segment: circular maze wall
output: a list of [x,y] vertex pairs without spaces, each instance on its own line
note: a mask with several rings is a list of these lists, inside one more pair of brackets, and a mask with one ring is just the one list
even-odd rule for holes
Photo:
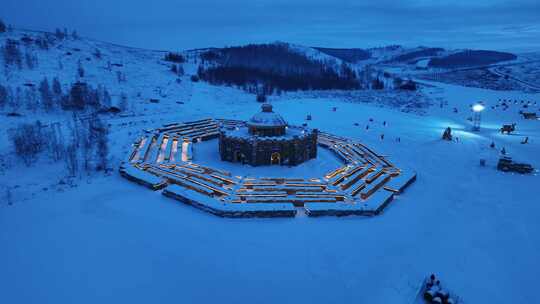
[[165,125],[158,129],[146,131],[133,145],[131,152],[120,168],[121,175],[129,180],[156,191],[160,191],[166,196],[219,216],[228,217],[293,217],[299,212],[304,212],[309,216],[342,215],[361,215],[370,216],[380,214],[391,201],[416,179],[415,171],[401,169],[358,141],[318,131],[317,142],[320,148],[327,149],[336,155],[340,162],[336,167],[320,176],[306,177],[282,176],[265,177],[265,166],[260,166],[260,176],[247,176],[235,175],[218,167],[205,166],[197,163],[196,152],[197,144],[203,141],[215,140],[218,149],[217,139],[220,134],[220,128],[239,128],[247,126],[245,121],[218,119],[209,119]]

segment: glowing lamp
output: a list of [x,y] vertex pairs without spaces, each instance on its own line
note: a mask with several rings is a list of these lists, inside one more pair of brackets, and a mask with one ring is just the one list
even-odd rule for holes
[[473,104],[472,110],[475,112],[480,112],[484,110],[485,108],[485,106],[481,104],[475,104],[474,106]]

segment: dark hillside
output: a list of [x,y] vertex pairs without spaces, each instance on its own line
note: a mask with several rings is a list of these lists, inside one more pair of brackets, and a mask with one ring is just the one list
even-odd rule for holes
[[434,58],[430,60],[429,65],[430,67],[443,68],[453,68],[468,67],[485,65],[492,64],[505,61],[514,60],[518,57],[513,54],[509,53],[493,51],[481,50],[468,50],[462,52],[456,53],[445,57],[439,58]]
[[255,88],[264,87],[264,93],[271,93],[275,90],[283,90],[287,91],[316,89],[320,90],[339,89],[359,89],[359,84],[356,78],[356,73],[346,63],[340,66],[332,61],[322,61],[307,57],[306,55],[291,49],[286,43],[273,44],[250,45],[238,47],[233,47],[207,51],[200,54],[203,65],[199,68],[198,75],[200,79],[216,84],[235,85],[250,90]]
[[391,61],[401,62],[405,62],[416,59],[417,58],[433,56],[436,56],[441,52],[445,50],[442,48],[427,48],[421,50],[410,52],[396,57]]
[[354,63],[361,61],[366,60],[371,58],[371,53],[366,50],[357,48],[351,49],[324,48],[314,47],[319,51],[326,54],[340,59],[347,62]]

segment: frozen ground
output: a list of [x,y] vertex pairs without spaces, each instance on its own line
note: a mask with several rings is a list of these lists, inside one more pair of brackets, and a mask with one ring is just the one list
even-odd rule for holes
[[[468,303],[525,303],[537,298],[540,243],[540,206],[537,201],[538,174],[524,176],[499,172],[494,169],[499,149],[503,146],[515,159],[530,162],[535,168],[540,168],[540,121],[525,121],[519,118],[517,105],[506,111],[487,109],[482,118],[482,130],[477,133],[470,132],[468,104],[481,100],[493,105],[501,98],[540,101],[540,95],[494,91],[431,83],[434,87],[426,89],[426,93],[448,104],[441,108],[435,105],[421,116],[371,104],[344,102],[338,98],[298,98],[291,101],[284,96],[271,98],[275,110],[292,124],[301,124],[308,113],[313,116],[310,126],[339,135],[357,138],[400,166],[414,168],[418,173],[418,180],[379,217],[264,219],[223,219],[184,205],[122,179],[118,174],[81,180],[76,187],[60,186],[52,164],[31,168],[15,163],[0,175],[1,184],[13,187],[15,205],[0,204],[0,303],[142,303],[157,302],[206,303],[218,302],[289,303],[411,303],[424,275],[434,272],[441,276],[445,284]],[[144,129],[157,127],[164,123],[212,117],[247,119],[260,108],[251,96],[230,88],[217,88],[200,83],[181,86],[185,105],[178,105],[166,98],[158,105],[147,104],[133,116],[110,119],[112,148],[111,154],[116,162],[125,156],[130,145]],[[446,126],[452,126],[460,142],[442,142],[439,137]],[[500,124],[518,122],[517,135],[499,135]],[[1,117],[2,129],[16,123],[15,118]],[[487,159],[487,167],[479,167],[479,158]],[[519,144],[525,136],[529,136],[529,145]],[[8,148],[4,139],[1,146],[5,152]],[[493,140],[498,149],[488,148]]]

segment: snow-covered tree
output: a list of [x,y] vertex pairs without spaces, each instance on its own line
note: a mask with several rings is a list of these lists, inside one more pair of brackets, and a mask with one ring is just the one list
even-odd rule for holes
[[6,203],[9,205],[13,205],[13,199],[11,191],[12,190],[8,187],[6,190]]
[[4,85],[0,84],[0,109],[4,109],[5,107],[8,103],[8,90]]
[[22,54],[18,46],[18,42],[14,40],[10,39],[7,39],[4,46],[3,45],[2,51],[4,56],[4,60],[7,65],[17,65],[18,69],[22,68]]
[[26,64],[29,69],[33,69],[37,66],[38,60],[36,56],[27,50],[25,54],[25,60]]
[[47,139],[42,132],[42,124],[38,121],[32,124],[22,124],[15,128],[8,131],[9,136],[17,156],[22,159],[24,163],[28,166],[35,162],[39,153],[46,147]]
[[41,103],[43,107],[46,112],[50,112],[53,109],[54,105],[53,95],[50,88],[48,79],[46,77],[40,82],[39,89],[41,99]]
[[120,71],[117,71],[116,74],[117,76],[117,80],[119,83],[126,82],[126,78],[125,74]]
[[38,37],[35,42],[38,47],[43,50],[48,50],[49,48],[49,42],[46,36],[46,35],[43,37]]
[[60,123],[56,122],[57,123],[51,123],[49,128],[48,141],[48,146],[51,158],[55,161],[59,161],[63,158],[65,150],[64,143],[64,138],[62,135],[62,129]]
[[100,107],[105,108],[109,108],[111,105],[111,97],[108,91],[104,86],[100,85],[99,85],[97,89],[99,97],[100,103]]
[[108,145],[108,135],[109,131],[107,126],[98,116],[94,116],[89,123],[89,128],[90,132],[89,137],[92,145],[95,146],[96,166],[96,170],[106,170],[108,166],[108,154],[109,150]]
[[79,167],[78,165],[77,148],[75,144],[71,144],[66,147],[64,155],[64,159],[66,168],[69,176],[73,177],[77,176]]
[[58,77],[56,77],[53,79],[52,88],[52,92],[55,97],[60,97],[58,96],[62,95],[62,88],[59,80]]
[[100,50],[101,49],[96,48],[93,54],[96,57],[94,58],[100,59],[102,58],[102,54]]
[[18,86],[15,90],[15,92],[13,98],[11,98],[11,104],[9,104],[9,105],[12,110],[12,111],[17,112],[22,104],[22,89],[19,87]]
[[128,100],[127,93],[126,95],[123,91],[120,95],[119,105],[118,106],[121,111],[126,111],[128,108]]
[[0,21],[0,33],[2,33],[6,32],[7,28],[5,24],[1,18]]
[[77,73],[78,77],[83,78],[84,78],[85,74],[85,71],[82,65],[82,63],[79,59],[78,64]]
[[33,87],[29,87],[31,88],[26,88],[24,92],[24,98],[26,106],[26,109],[35,113],[37,111],[39,104],[35,88]]
[[64,33],[61,29],[57,28],[55,30],[55,35],[58,40],[63,40],[65,37]]

